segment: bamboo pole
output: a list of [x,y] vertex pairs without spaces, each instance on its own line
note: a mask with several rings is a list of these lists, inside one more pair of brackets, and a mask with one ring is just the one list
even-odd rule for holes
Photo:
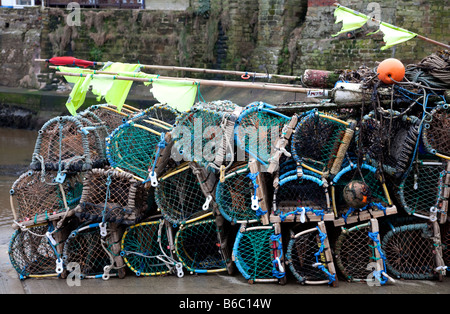
[[[418,34],[415,36],[420,39],[433,44],[438,45],[447,49],[450,49],[450,45],[442,43],[432,39],[426,37]],[[353,11],[353,10],[341,5],[338,3],[334,3],[333,5],[337,7],[339,7],[339,6],[347,9]],[[372,21],[378,23],[380,23],[383,22],[372,17],[369,17]]]
[[[329,95],[331,91],[327,89],[295,87],[278,84],[260,83],[253,83],[229,81],[221,81],[187,78],[185,78],[176,80],[189,84],[207,86],[228,87],[233,88],[256,89],[286,92],[303,93],[307,94],[310,92],[318,92],[325,97]],[[89,75],[93,75],[95,77],[101,77],[119,80],[124,80],[140,82],[150,82],[154,80],[175,80],[171,77],[164,77],[160,76],[156,79],[152,79],[131,77],[107,74],[91,74],[62,72],[58,71],[54,74],[65,76],[85,77]]]
[[[237,71],[217,69],[194,68],[192,67],[170,66],[158,65],[150,65],[140,64],[141,68],[148,69],[153,69],[169,71],[176,71],[193,72],[207,74],[215,74],[230,75],[239,76],[244,79],[257,78],[276,78],[290,80],[301,80],[301,76],[296,76],[275,74],[263,73],[247,71]],[[36,62],[49,62],[49,59],[35,59]],[[105,62],[95,62],[95,66],[96,65],[102,66],[106,64]]]

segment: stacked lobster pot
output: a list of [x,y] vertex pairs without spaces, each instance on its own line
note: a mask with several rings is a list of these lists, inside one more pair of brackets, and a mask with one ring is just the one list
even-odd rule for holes
[[[76,271],[81,278],[123,278],[128,270],[137,276],[184,275],[185,271],[195,274],[225,273],[241,275],[249,283],[277,283],[283,285],[291,279],[301,284],[318,284],[337,287],[340,280],[377,286],[395,283],[397,279],[443,280],[450,262],[450,227],[447,213],[450,188],[449,82],[433,83],[437,77],[420,82],[423,73],[432,76],[428,66],[406,67],[406,80],[401,83],[382,81],[374,70],[365,67],[333,73],[342,81],[332,86],[328,99],[271,105],[259,100],[243,107],[227,100],[195,103],[189,110],[180,113],[168,105],[156,104],[142,111],[125,105],[121,111],[109,105],[92,106],[75,117],[58,117],[47,122],[39,133],[30,169],[19,177],[11,189],[11,202],[17,230],[12,238],[9,252],[12,263],[21,277],[66,275]],[[450,66],[450,54],[441,52],[438,56]]]

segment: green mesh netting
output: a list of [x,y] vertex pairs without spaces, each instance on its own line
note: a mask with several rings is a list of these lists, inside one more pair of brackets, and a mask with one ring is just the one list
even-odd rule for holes
[[422,215],[428,217],[432,214],[432,211],[436,212],[439,210],[442,194],[444,187],[443,183],[445,179],[446,173],[445,169],[446,165],[445,163],[429,161],[419,161],[414,163],[410,171],[407,176],[402,182],[399,187],[398,194],[403,207],[407,213]]
[[175,248],[176,254],[179,260],[187,270],[197,273],[202,273],[222,271],[227,271],[226,259],[222,251],[219,236],[220,231],[216,224],[215,219],[208,219],[182,225],[176,234],[175,241]]
[[196,176],[193,172],[189,165],[185,163],[174,169],[169,170],[169,172],[162,176],[158,185],[155,190],[155,200],[158,207],[166,220],[175,225],[178,225],[183,223],[190,219],[197,217],[206,213],[203,209],[203,206],[206,200]]
[[252,181],[249,177],[250,172],[247,163],[243,165],[239,165],[227,171],[223,182],[219,181],[216,188],[216,202],[220,212],[224,218],[231,222],[254,221],[259,221],[260,216],[259,216],[257,211],[251,208],[252,204],[251,198],[254,193],[254,185]]
[[292,155],[296,162],[307,166],[321,173],[325,173],[330,171],[337,156],[338,151],[343,139],[347,125],[340,120],[334,119],[334,117],[323,114],[313,110],[302,118],[297,124],[296,128],[291,140],[291,149]]
[[150,222],[145,222],[131,226],[126,230],[122,238],[121,245],[121,253],[127,266],[138,276],[147,276],[162,275],[168,273],[170,270],[169,266],[173,266],[174,261],[172,257],[171,248],[172,245],[169,241],[168,232],[172,232],[167,227],[164,221],[154,221]]
[[196,104],[188,111],[184,112],[177,118],[176,125],[172,134],[174,146],[179,153],[183,161],[194,161],[207,169],[214,164],[218,154],[224,154],[224,122],[227,118],[238,107],[234,103],[225,100],[206,103],[200,103]]
[[[275,107],[262,102],[254,102],[245,107],[238,118],[234,130],[236,145],[241,151],[238,151],[238,161],[242,161],[247,160],[249,156],[256,158],[261,164],[266,165],[273,154],[274,144],[279,137],[285,124],[289,122],[290,117],[284,115],[273,110]],[[241,152],[245,152],[247,154],[242,156]]]
[[238,269],[245,279],[249,280],[266,279],[273,279],[283,277],[284,273],[279,272],[279,268],[275,268],[274,263],[276,257],[281,258],[282,252],[279,251],[281,241],[279,237],[281,235],[276,235],[272,226],[264,226],[260,227],[248,228],[244,230],[239,230],[233,248],[233,254],[235,263]]
[[142,180],[146,180],[154,164],[159,151],[158,148],[164,148],[167,144],[164,139],[165,133],[171,130],[154,123],[148,126],[138,123],[132,121],[128,121],[116,128],[106,140],[106,151],[109,162],[112,167],[121,169],[129,172]]

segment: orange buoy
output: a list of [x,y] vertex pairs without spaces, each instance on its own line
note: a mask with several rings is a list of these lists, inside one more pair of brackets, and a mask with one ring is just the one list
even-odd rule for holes
[[387,84],[394,84],[396,80],[398,82],[403,80],[405,73],[405,68],[402,62],[394,58],[390,58],[385,60],[380,63],[377,70],[378,78],[383,82]]

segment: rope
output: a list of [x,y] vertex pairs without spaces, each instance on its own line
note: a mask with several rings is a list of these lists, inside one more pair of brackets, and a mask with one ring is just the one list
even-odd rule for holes
[[321,231],[319,227],[318,226],[316,227],[319,233],[319,237],[321,244],[319,250],[314,254],[316,259],[316,263],[317,267],[327,275],[329,280],[328,284],[331,284],[336,280],[335,275],[331,274],[328,270],[323,264],[319,262],[319,257],[325,249],[324,240],[326,239],[327,235]]

